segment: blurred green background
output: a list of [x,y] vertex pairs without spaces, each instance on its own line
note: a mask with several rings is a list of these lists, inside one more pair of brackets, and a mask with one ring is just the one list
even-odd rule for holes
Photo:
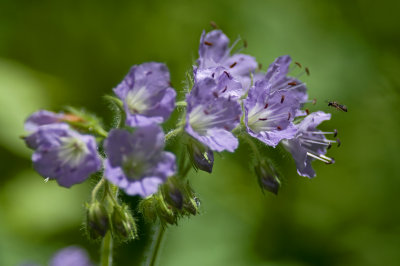
[[[239,35],[248,41],[248,48],[245,52],[254,55],[266,67],[275,57],[286,54],[310,68],[311,76],[303,79],[308,84],[310,97],[319,99],[317,105],[310,108],[332,111],[333,119],[323,125],[325,129],[338,128],[343,147],[329,151],[336,160],[335,166],[314,162],[318,177],[312,180],[297,176],[294,163],[288,153],[275,152],[275,158],[285,175],[279,196],[262,194],[248,165],[249,149],[242,143],[237,153],[217,156],[213,175],[191,172],[190,178],[202,202],[202,215],[182,220],[178,227],[170,227],[158,262],[162,265],[400,265],[400,208],[399,199],[400,177],[399,163],[400,107],[400,38],[399,1],[295,1],[257,1],[247,0],[225,1],[208,0],[196,1],[22,1],[0,0],[0,153],[1,167],[0,190],[0,266],[18,265],[27,261],[45,264],[55,251],[70,244],[78,244],[88,249],[93,260],[98,261],[98,244],[86,240],[82,231],[83,204],[88,199],[93,180],[66,190],[51,182],[46,183],[31,169],[30,152],[18,137],[24,133],[23,122],[30,113],[40,108],[56,110],[65,105],[82,106],[104,117],[105,122],[110,122],[110,113],[101,97],[118,84],[132,65],[148,61],[165,62],[170,69],[173,83],[178,92],[182,92],[184,74],[197,56],[198,43],[202,29],[211,30],[209,23],[213,19],[233,41]],[[134,265],[139,262],[148,237],[148,227],[141,222],[141,240],[116,247],[116,265]],[[335,100],[348,106],[348,114],[328,109],[325,100]],[[134,205],[138,199],[124,197]]]

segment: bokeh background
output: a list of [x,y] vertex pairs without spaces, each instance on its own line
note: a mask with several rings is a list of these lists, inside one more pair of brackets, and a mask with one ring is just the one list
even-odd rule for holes
[[[103,117],[106,124],[111,121],[110,113],[102,97],[118,84],[132,65],[148,61],[165,62],[170,69],[173,83],[182,98],[182,81],[197,55],[198,42],[203,29],[210,30],[209,22],[213,19],[234,41],[239,35],[249,43],[246,52],[255,56],[266,67],[275,57],[286,54],[310,68],[311,77],[304,77],[311,97],[318,99],[317,105],[309,108],[332,111],[333,119],[323,125],[325,129],[338,128],[342,147],[331,149],[330,153],[336,160],[335,166],[314,162],[318,177],[312,180],[297,176],[293,161],[287,153],[269,151],[285,176],[280,195],[262,194],[247,163],[252,155],[243,143],[236,154],[224,153],[217,157],[213,175],[191,172],[190,177],[202,203],[202,215],[180,221],[179,226],[168,229],[159,262],[163,265],[400,265],[400,208],[399,199],[400,177],[399,163],[400,107],[400,21],[398,17],[399,1],[316,1],[209,0],[195,1],[162,0],[131,1],[26,1],[0,0],[0,266],[34,262],[45,265],[54,252],[63,247],[76,244],[86,248],[94,261],[98,261],[98,243],[89,242],[83,235],[84,202],[88,200],[93,181],[67,189],[59,187],[53,182],[46,183],[31,169],[30,152],[18,137],[24,134],[23,121],[32,112],[40,108],[58,110],[64,105],[83,106]],[[115,265],[136,265],[143,255],[143,249],[148,240],[148,227],[140,220],[141,240],[116,247]],[[335,100],[348,106],[348,114],[327,108],[326,100]],[[134,205],[138,199],[124,197]]]

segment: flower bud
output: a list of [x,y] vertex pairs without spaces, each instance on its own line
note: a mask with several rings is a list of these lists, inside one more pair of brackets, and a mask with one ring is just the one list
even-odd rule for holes
[[191,162],[196,170],[201,169],[199,170],[205,171],[209,173],[213,172],[212,171],[214,159],[213,151],[211,150],[206,146],[195,140],[191,138],[190,137],[187,147]]
[[173,208],[167,204],[166,203],[163,199],[162,197],[157,196],[157,202],[158,200],[156,207],[157,214],[159,219],[162,224],[177,224],[177,218],[178,220],[177,214],[178,213],[174,212]]
[[275,169],[270,161],[262,160],[256,165],[255,170],[258,180],[258,182],[260,186],[263,191],[266,190],[271,192],[275,194],[277,194],[281,184],[279,177]]
[[133,217],[126,204],[125,204],[121,206],[114,206],[113,213],[111,217],[111,221],[113,232],[113,236],[118,238],[119,240],[123,241],[127,241],[135,239],[137,236],[137,229],[136,224]]
[[172,207],[173,211],[179,215],[195,215],[198,213],[198,209],[199,205],[198,200],[195,196],[194,192],[189,183],[190,182],[185,182],[181,179],[172,177],[162,186],[161,192],[164,199],[167,204]]
[[157,204],[156,200],[154,196],[150,196],[140,201],[139,206],[139,212],[142,213],[142,214],[146,221],[153,223],[155,222],[157,218],[156,205]]
[[195,215],[199,213],[200,201],[196,196],[194,192],[189,183],[190,182],[187,182],[184,187],[184,207],[183,205],[184,210],[191,214],[191,215]]
[[179,210],[181,210],[183,206],[184,199],[184,195],[183,195],[181,186],[179,180],[173,177],[172,177],[167,180],[167,181],[162,187],[161,191],[162,191],[163,198],[165,199],[166,203],[170,205]]
[[109,228],[109,217],[106,209],[100,202],[96,201],[94,202],[86,205],[87,207],[86,226],[88,234],[91,239],[96,239],[104,237]]
[[192,215],[197,215],[199,212],[200,203],[199,199],[195,196],[194,196],[190,198],[185,202],[184,207],[185,211],[186,211]]

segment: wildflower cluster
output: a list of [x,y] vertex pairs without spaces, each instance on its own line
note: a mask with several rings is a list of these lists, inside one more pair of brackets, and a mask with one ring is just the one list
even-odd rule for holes
[[[108,234],[123,241],[134,239],[137,235],[136,225],[130,208],[117,197],[119,189],[132,196],[137,195],[142,198],[138,211],[150,222],[160,221],[162,225],[177,224],[179,217],[195,215],[199,212],[200,202],[186,177],[191,168],[212,173],[215,152],[234,152],[238,147],[240,138],[251,147],[255,160],[253,166],[260,188],[277,194],[282,180],[276,165],[261,155],[262,145],[274,147],[281,143],[293,156],[299,175],[311,178],[316,175],[310,163],[316,159],[331,165],[335,160],[325,155],[331,144],[339,141],[328,140],[325,135],[332,134],[335,138],[338,131],[324,132],[316,129],[320,123],[331,118],[330,114],[320,111],[311,113],[303,107],[309,103],[306,86],[299,78],[310,71],[286,55],[279,57],[263,72],[255,58],[249,55],[232,52],[236,44],[229,46],[229,39],[220,29],[201,34],[198,59],[189,78],[190,85],[183,101],[176,102],[177,94],[171,86],[169,70],[165,64],[153,62],[133,66],[123,80],[113,91],[115,95],[105,96],[119,111],[120,123],[107,132],[97,118],[82,111],[70,108],[66,112],[56,113],[42,110],[33,114],[26,120],[25,127],[30,134],[24,138],[27,146],[34,150],[32,158],[34,168],[43,177],[56,180],[61,186],[68,187],[82,182],[98,171],[103,175],[93,190],[91,200],[86,206],[88,236],[94,239],[103,238]],[[166,134],[160,125],[169,119],[176,106],[182,107],[176,128]],[[183,152],[178,161],[175,154],[164,149],[171,138],[179,139],[179,147]],[[289,72],[295,70],[300,73],[295,77],[290,76]],[[99,153],[100,147],[104,154]]]

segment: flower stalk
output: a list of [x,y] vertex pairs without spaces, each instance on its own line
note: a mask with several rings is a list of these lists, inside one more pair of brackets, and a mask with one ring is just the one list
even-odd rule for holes
[[111,231],[108,231],[104,237],[102,241],[101,248],[101,260],[100,265],[103,266],[112,266],[112,262],[113,258],[112,254],[113,246],[113,241],[111,233]]
[[153,237],[152,242],[148,251],[148,256],[146,261],[145,262],[144,266],[155,266],[156,264],[157,259],[163,239],[166,228],[160,222],[159,224],[155,226],[154,234]]

